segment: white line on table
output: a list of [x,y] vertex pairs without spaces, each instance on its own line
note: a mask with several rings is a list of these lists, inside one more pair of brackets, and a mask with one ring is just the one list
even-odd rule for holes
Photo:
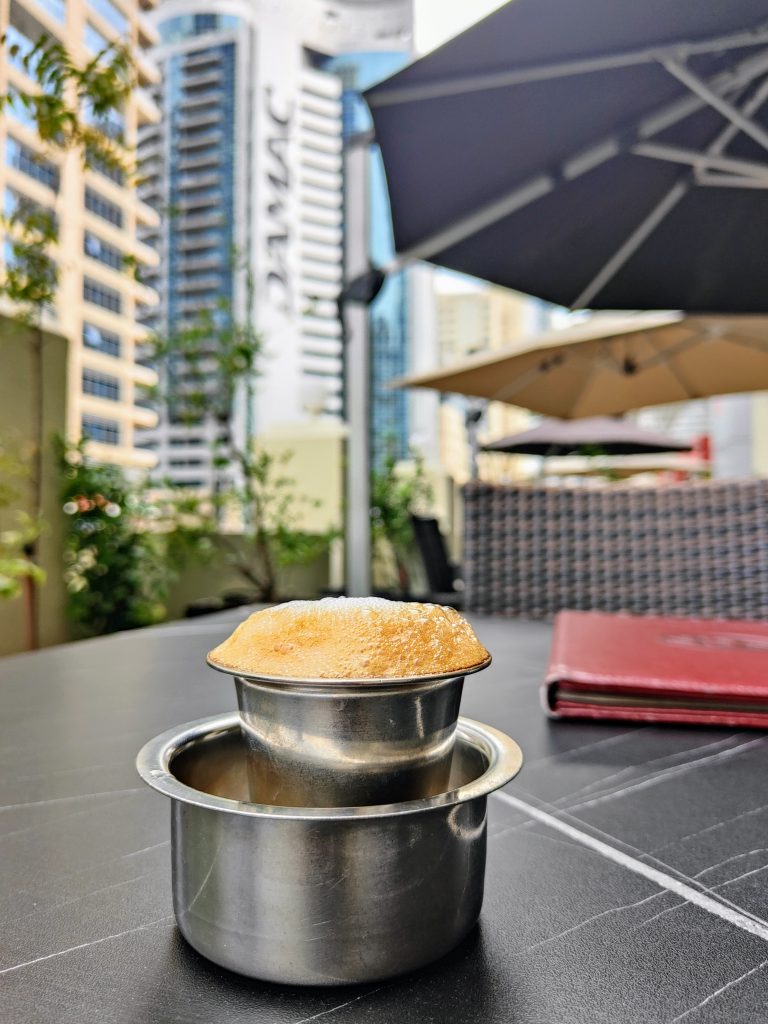
[[617,864],[643,877],[663,889],[673,892],[687,901],[741,929],[768,942],[768,923],[761,923],[705,894],[685,883],[627,854],[567,823],[557,817],[505,792],[498,791],[492,795],[507,804],[587,847]]

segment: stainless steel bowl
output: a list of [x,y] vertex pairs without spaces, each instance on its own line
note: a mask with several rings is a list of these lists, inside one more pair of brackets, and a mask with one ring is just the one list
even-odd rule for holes
[[380,980],[417,968],[447,953],[475,924],[481,909],[485,868],[487,794],[507,783],[519,770],[523,759],[516,743],[490,727],[461,718],[451,766],[448,792],[436,796],[392,805],[325,809],[259,805],[248,802],[247,755],[236,715],[228,714],[176,728],[147,743],[136,760],[139,773],[149,785],[171,798],[171,832],[174,908],[180,931],[193,947],[214,962],[245,975],[287,984],[330,985]]
[[[459,674],[390,680],[293,680],[245,675],[234,675],[242,725],[250,753],[249,774],[252,800],[259,803],[322,807],[379,804],[421,798],[446,790],[465,674],[485,669],[491,659]],[[228,671],[210,661],[212,668]]]

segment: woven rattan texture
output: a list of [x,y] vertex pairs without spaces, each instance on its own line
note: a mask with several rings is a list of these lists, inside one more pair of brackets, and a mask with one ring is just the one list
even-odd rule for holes
[[599,490],[544,487],[498,487],[472,483],[465,488],[464,573],[467,611],[544,619],[564,608],[654,614],[750,619],[768,618],[768,479],[646,488],[607,487]]

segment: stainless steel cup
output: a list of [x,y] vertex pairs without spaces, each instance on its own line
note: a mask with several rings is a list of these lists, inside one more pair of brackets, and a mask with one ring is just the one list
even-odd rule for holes
[[[251,800],[272,805],[328,807],[344,805],[359,806],[415,799],[439,793],[446,788],[458,720],[464,676],[488,666],[490,660],[459,674],[392,680],[292,680],[244,675],[234,675],[242,727],[248,745]],[[209,661],[213,668],[226,670]]]
[[137,758],[138,772],[149,785],[171,798],[171,838],[174,910],[182,935],[203,955],[236,973],[287,984],[330,985],[380,980],[417,968],[447,953],[474,925],[481,910],[485,869],[487,796],[518,773],[523,759],[518,746],[501,732],[461,718],[446,793],[422,799],[384,806],[331,808],[266,806],[248,803],[247,754],[236,715],[229,714],[180,726],[147,743]]

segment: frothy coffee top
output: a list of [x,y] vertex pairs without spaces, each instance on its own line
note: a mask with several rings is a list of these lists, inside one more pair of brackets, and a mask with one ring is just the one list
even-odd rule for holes
[[454,673],[475,667],[488,659],[489,654],[478,640],[468,622],[453,609],[437,605],[391,601],[378,598],[325,598],[317,601],[294,601],[256,612],[238,626],[232,635],[210,653],[209,658],[217,666],[251,675],[296,679],[394,679]]

